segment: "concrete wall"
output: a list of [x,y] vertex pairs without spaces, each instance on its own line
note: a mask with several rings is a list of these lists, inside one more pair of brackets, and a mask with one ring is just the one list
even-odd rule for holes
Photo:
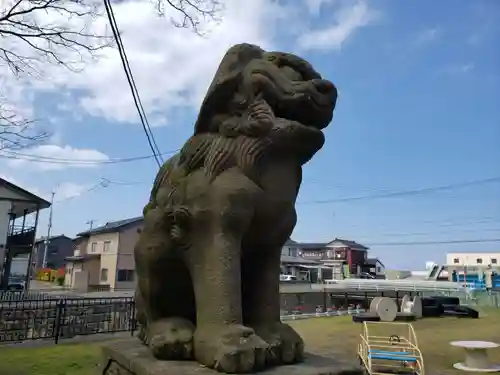
[[140,231],[142,227],[142,221],[140,224],[127,227],[119,233],[119,253],[117,261],[117,270],[134,270],[133,279],[126,281],[120,281],[116,280],[115,289],[130,289],[135,288],[136,283],[135,268],[134,249],[140,235]]
[[89,277],[88,278],[88,284],[91,285],[96,285],[100,284],[101,270],[101,262],[99,258],[92,258],[94,259],[89,259],[84,262],[83,266],[84,270],[88,272]]
[[107,233],[91,235],[88,241],[86,250],[87,254],[101,254],[100,261],[99,282],[92,285],[109,285],[111,289],[115,287],[116,271],[118,255],[119,235],[116,231],[112,233]]
[[80,255],[84,255],[87,254],[87,250],[89,239],[88,237],[80,237],[74,240],[73,239],[74,252],[77,252],[79,256]]
[[[83,240],[78,246],[81,255],[90,254],[99,254],[101,258],[88,259],[82,262],[84,271],[88,272],[88,283],[94,287],[100,285],[107,286],[111,289],[133,289],[136,285],[134,251],[135,245],[139,237],[139,231],[143,224],[127,226],[120,232],[105,233],[92,235],[87,239]],[[118,281],[119,270],[133,271],[131,279],[126,281]],[[72,285],[70,282],[66,284]],[[128,272],[129,277],[131,272]]]

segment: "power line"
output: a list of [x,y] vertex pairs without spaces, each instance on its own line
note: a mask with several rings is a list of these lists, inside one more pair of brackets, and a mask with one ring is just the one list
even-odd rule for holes
[[128,186],[137,185],[147,183],[145,182],[125,182],[113,181],[109,179],[102,177],[99,182],[84,190],[77,194],[54,202],[56,204],[69,201],[87,194],[100,188],[106,188],[111,185]]
[[367,244],[367,246],[403,246],[426,245],[432,245],[453,244],[476,243],[493,243],[500,242],[500,237],[495,239],[466,239],[460,240],[438,241],[426,241],[404,242],[397,242],[375,243]]
[[148,142],[158,166],[161,167],[163,160],[160,155],[160,152],[155,140],[140,98],[130,66],[121,37],[116,21],[112,6],[109,0],[103,0],[110,24],[118,49],[127,80],[129,84],[135,105],[139,115],[143,129],[146,135]]
[[[117,158],[113,158],[105,160],[82,159],[74,158],[63,158],[35,155],[16,152],[9,150],[2,150],[0,153],[0,157],[17,160],[21,160],[31,162],[36,162],[52,164],[66,164],[70,165],[74,164],[89,165],[114,164],[131,162],[153,158],[156,156],[154,155],[146,155],[133,157]],[[166,155],[173,154],[179,151],[180,149],[168,151],[159,154],[162,155]]]
[[[500,216],[483,216],[485,217],[480,217],[473,220],[459,221],[455,220],[458,218],[450,219],[431,219],[419,220],[403,221],[398,218],[397,225],[401,226],[402,224],[414,226],[426,226],[431,223],[433,228],[438,227],[457,227],[474,225],[479,224],[500,223]],[[381,223],[380,219],[374,222],[373,217],[370,213],[370,225],[377,224],[384,224],[381,226],[390,226],[394,223]],[[356,222],[356,223],[345,226],[345,228],[351,228],[366,227],[366,223],[362,223]],[[345,223],[342,223],[343,228]],[[385,213],[383,216],[387,216]],[[383,228],[377,227],[379,229]]]
[[472,186],[483,185],[491,183],[500,182],[500,177],[495,177],[484,179],[461,183],[452,184],[435,187],[431,187],[412,190],[407,190],[395,192],[377,194],[354,197],[341,198],[335,199],[319,200],[300,202],[296,202],[299,204],[317,204],[336,203],[368,200],[384,198],[389,198],[405,196],[425,194],[434,192],[452,190]]
[[151,183],[152,185],[152,182],[148,181],[137,181],[133,182],[117,181],[110,180],[106,178],[103,177],[102,179],[109,184],[125,186],[139,185],[144,184]]
[[106,187],[104,186],[103,185],[103,181],[100,181],[100,182],[94,185],[87,189],[86,189],[79,193],[71,196],[54,202],[54,204],[56,204],[69,201],[87,194],[101,187]]
[[[456,234],[452,231],[440,231],[436,232],[419,232],[411,233],[413,232],[385,233],[383,232],[379,234],[383,239],[388,238],[400,240],[402,239],[414,237],[429,237],[434,238],[438,236],[452,236]],[[477,236],[478,235],[484,235],[491,232],[500,233],[500,228],[485,228],[483,229],[479,228],[463,230],[459,230],[461,234],[468,233],[473,233]],[[358,238],[361,242],[370,242],[363,240],[363,236],[353,235],[348,236],[339,236],[342,237],[354,237]]]
[[[359,200],[363,200],[385,198],[415,195],[416,191],[420,194],[444,190],[450,190],[469,186],[480,185],[500,181],[500,177],[486,179],[473,181],[464,183],[452,184],[443,186],[426,188],[415,190],[411,190],[396,192],[385,194],[377,194],[364,196],[323,201],[297,202],[304,205],[307,204],[321,204],[335,202],[346,202]],[[135,185],[148,183],[146,181],[134,182],[125,182],[113,181],[103,177],[100,182],[96,185],[78,195],[64,199],[55,203],[75,198],[94,190],[99,187],[108,187],[103,184],[126,185]],[[443,223],[439,226],[453,226],[453,224],[442,225],[445,223]],[[426,221],[430,223],[435,221]]]

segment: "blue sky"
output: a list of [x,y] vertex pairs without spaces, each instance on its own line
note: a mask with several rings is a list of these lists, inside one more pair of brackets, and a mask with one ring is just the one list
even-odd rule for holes
[[[340,237],[366,244],[387,266],[420,269],[430,260],[442,262],[447,251],[500,251],[500,242],[393,246],[388,243],[500,239],[500,182],[387,198],[375,198],[380,194],[462,183],[500,176],[500,49],[500,4],[496,1],[398,1],[394,0],[354,1],[297,1],[282,4],[279,18],[252,4],[251,14],[275,18],[271,28],[248,17],[241,23],[241,9],[229,10],[220,30],[202,39],[164,24],[165,30],[185,38],[207,53],[197,61],[197,52],[179,52],[179,41],[150,39],[146,42],[133,33],[140,24],[132,23],[129,8],[116,9],[117,17],[137,82],[152,124],[156,141],[163,152],[178,149],[192,132],[198,103],[225,48],[233,43],[245,41],[297,53],[308,60],[339,88],[339,98],[333,122],[325,131],[327,141],[324,147],[304,169],[304,180],[298,201],[299,221],[292,237],[298,241],[320,242]],[[57,158],[121,158],[148,155],[150,151],[127,92],[123,72],[106,65],[106,61],[85,75],[70,79],[62,72],[53,87],[27,88],[21,97],[30,96],[34,113],[54,135],[46,144],[59,147],[58,152],[32,153]],[[21,161],[0,164],[0,171],[25,187],[46,194],[58,185],[64,191],[55,194],[53,233],[72,235],[87,228],[86,221],[95,220],[95,225],[141,214],[157,169],[153,158],[139,161],[82,168],[77,166],[54,170],[44,168],[41,163]],[[180,60],[177,64],[155,64],[159,49]],[[113,182],[106,186],[85,192],[103,177]],[[339,202],[317,202],[362,196],[367,199]],[[47,212],[43,212],[39,228],[44,233],[47,223]],[[117,51],[108,51],[108,60],[117,63]],[[172,76],[185,76],[182,82],[170,81]],[[230,38],[227,34],[232,26],[236,30]],[[156,52],[148,55],[144,45]],[[264,7],[268,1],[255,2]]]

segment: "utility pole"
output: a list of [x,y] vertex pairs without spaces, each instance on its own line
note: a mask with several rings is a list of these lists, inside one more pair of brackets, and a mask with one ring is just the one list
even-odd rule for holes
[[44,251],[43,258],[43,268],[47,268],[47,259],[48,249],[51,232],[52,225],[53,207],[55,193],[54,190],[51,194],[51,204],[49,214],[48,226],[47,235],[45,241]]
[[89,230],[92,230],[94,222],[94,220],[92,219],[88,221],[85,223],[89,225]]

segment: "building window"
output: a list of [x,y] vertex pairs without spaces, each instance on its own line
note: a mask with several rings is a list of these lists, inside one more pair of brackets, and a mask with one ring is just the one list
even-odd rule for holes
[[459,264],[460,262],[459,258],[454,258],[453,261],[454,264]]
[[91,251],[92,253],[96,252],[97,244],[98,243],[94,242],[91,244]]
[[482,264],[483,262],[482,258],[477,258],[476,261],[477,264]]
[[106,253],[110,251],[110,246],[111,242],[109,241],[105,241],[103,245],[103,253]]
[[491,258],[491,264],[497,264],[498,263],[496,258]]
[[120,282],[129,282],[134,281],[134,275],[135,271],[133,270],[118,270],[117,277],[117,281]]
[[108,269],[104,268],[102,269],[101,270],[101,281],[108,281]]

